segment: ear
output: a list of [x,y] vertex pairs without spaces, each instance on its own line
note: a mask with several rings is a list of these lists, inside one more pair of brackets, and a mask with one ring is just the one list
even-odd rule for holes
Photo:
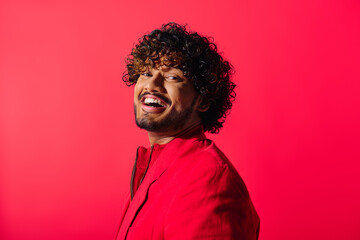
[[211,105],[210,101],[206,98],[202,96],[200,96],[200,101],[198,105],[197,110],[200,112],[205,112],[209,109]]

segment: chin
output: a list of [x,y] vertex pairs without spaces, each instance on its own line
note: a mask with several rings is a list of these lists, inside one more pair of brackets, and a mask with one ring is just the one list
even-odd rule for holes
[[156,132],[181,132],[184,128],[191,118],[193,111],[194,111],[192,107],[179,112],[174,109],[165,113],[163,111],[161,118],[156,120],[152,119],[149,115],[150,114],[145,112],[138,113],[143,110],[140,109],[138,112],[136,106],[134,106],[135,118],[136,123],[138,127],[147,131]]

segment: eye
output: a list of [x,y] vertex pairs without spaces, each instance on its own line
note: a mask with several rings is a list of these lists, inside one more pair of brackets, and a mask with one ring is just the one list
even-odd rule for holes
[[151,77],[151,73],[149,72],[144,72],[142,73],[141,74],[141,75],[147,77]]
[[168,75],[170,76],[166,76],[166,79],[170,81],[174,81],[181,82],[182,80],[183,79],[179,77],[176,75]]

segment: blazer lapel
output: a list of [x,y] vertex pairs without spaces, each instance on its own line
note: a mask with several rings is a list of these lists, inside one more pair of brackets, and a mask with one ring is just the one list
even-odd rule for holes
[[149,170],[143,181],[139,187],[132,201],[130,200],[129,206],[122,222],[117,239],[117,240],[121,240],[126,238],[127,233],[133,222],[136,216],[147,199],[148,193],[150,187],[167,169],[168,165],[164,164],[160,164],[161,157],[158,158],[154,164]]
[[[137,215],[146,201],[148,196],[148,192],[151,185],[158,180],[161,176],[179,157],[184,152],[180,150],[185,143],[190,144],[189,141],[185,141],[181,138],[177,138],[172,141],[166,145],[166,146],[162,151],[159,157],[155,161],[153,166],[149,170],[134,196],[133,200],[129,202],[129,207],[125,215],[120,228],[117,240],[122,240],[126,238],[128,231]],[[205,139],[205,135],[203,134],[202,129],[199,129],[202,134],[193,136],[194,140],[199,139]]]

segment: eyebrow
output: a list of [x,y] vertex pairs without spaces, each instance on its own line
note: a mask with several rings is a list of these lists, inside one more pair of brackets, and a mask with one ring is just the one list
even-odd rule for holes
[[163,65],[157,68],[160,70],[165,71],[169,71],[174,67],[165,66],[167,65]]

